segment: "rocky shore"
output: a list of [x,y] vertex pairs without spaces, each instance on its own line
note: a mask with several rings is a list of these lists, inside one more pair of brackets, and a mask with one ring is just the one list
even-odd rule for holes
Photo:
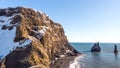
[[50,66],[50,68],[69,68],[69,64],[71,60],[72,61],[78,56],[64,56],[66,57],[62,57],[54,61]]

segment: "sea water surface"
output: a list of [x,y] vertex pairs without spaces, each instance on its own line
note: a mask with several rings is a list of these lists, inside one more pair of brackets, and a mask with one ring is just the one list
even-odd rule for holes
[[114,44],[117,44],[118,49],[120,52],[120,43],[100,43],[101,51],[100,53],[91,53],[90,51],[92,47],[94,44],[95,43],[71,43],[72,46],[77,50],[85,54],[85,56],[84,57],[79,59],[78,61],[80,62],[80,66],[82,66],[79,68],[120,68],[120,53],[116,54],[113,53],[114,49]]

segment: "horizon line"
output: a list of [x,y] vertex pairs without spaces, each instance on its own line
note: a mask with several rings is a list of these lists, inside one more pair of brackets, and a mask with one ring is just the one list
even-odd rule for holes
[[[95,42],[70,42],[69,40],[69,43],[97,43]],[[120,42],[98,42],[101,43],[120,43]]]

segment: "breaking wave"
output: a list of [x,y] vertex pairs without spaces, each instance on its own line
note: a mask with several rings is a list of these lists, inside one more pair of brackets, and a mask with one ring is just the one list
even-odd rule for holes
[[81,55],[77,57],[72,61],[70,63],[69,68],[83,68],[84,66],[84,61],[83,63],[85,55],[84,53],[83,55]]

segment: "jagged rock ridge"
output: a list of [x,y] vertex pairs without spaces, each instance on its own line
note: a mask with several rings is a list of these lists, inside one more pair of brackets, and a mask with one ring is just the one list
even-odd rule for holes
[[[3,50],[3,53],[4,55],[0,63],[0,67],[5,68],[24,68],[33,66],[37,66],[40,68],[49,68],[51,63],[55,60],[55,59],[67,54],[70,55],[76,55],[78,52],[72,47],[70,45],[64,33],[63,27],[59,24],[58,23],[54,23],[45,13],[36,11],[32,9],[28,8],[20,7],[16,7],[18,8],[14,8],[0,9],[0,37],[2,37],[0,41],[1,42],[0,45],[4,46],[2,47],[7,47],[9,48],[5,49],[5,53]],[[13,48],[10,52],[6,50],[8,50],[12,49]],[[4,48],[3,49],[4,51]]]

